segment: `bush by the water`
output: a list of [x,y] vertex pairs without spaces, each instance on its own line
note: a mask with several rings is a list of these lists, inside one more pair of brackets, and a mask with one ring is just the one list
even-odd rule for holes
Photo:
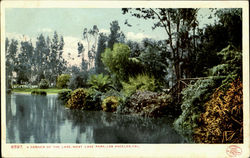
[[101,100],[103,93],[94,89],[91,89],[91,88],[86,91],[88,91],[88,95],[86,99],[86,102],[85,109],[92,110],[99,110],[103,109],[101,107]]
[[148,75],[144,74],[140,74],[135,77],[129,77],[129,81],[127,82],[122,82],[123,87],[123,91],[125,95],[125,96],[129,96],[136,92],[137,90],[144,91],[155,91],[156,89],[156,82],[154,78],[155,77],[151,77]]
[[50,88],[49,87],[49,81],[45,79],[41,79],[40,83],[39,84],[39,88],[44,89]]
[[174,125],[177,131],[183,135],[187,137],[188,141],[192,142],[192,136],[194,129],[194,128],[198,127],[198,120],[200,116],[201,113],[204,112],[204,106],[205,102],[209,100],[211,95],[214,91],[214,89],[218,87],[218,85],[220,85],[222,79],[219,77],[213,77],[203,80],[198,80],[195,84],[191,85],[190,85],[185,89],[182,92],[183,97],[182,98],[183,100],[181,106],[182,113],[174,123]]
[[72,90],[64,90],[58,93],[58,99],[62,100],[62,101],[65,105],[69,99],[70,99]]
[[68,74],[63,74],[59,76],[58,75],[56,86],[59,88],[68,88],[70,79],[72,77]]
[[106,98],[105,98],[102,103],[102,107],[103,111],[112,112],[116,111],[117,108],[120,102],[120,98],[116,96],[110,96]]
[[30,92],[32,93],[30,94],[35,95],[47,95],[47,92],[38,90],[34,90]]
[[171,104],[172,103],[172,99],[171,96],[164,93],[159,93],[148,91],[138,91],[135,93],[126,100],[122,105],[118,107],[118,113],[127,114],[137,114],[143,116],[156,117],[172,113],[174,108]]
[[77,88],[79,89],[74,90],[71,95],[70,99],[67,101],[67,105],[65,105],[69,108],[74,109],[86,109],[85,107],[86,103],[86,99],[88,95],[88,94],[87,90],[82,88]]
[[98,91],[91,89],[90,89],[79,88],[75,90],[68,95],[69,98],[66,105],[69,108],[74,109],[91,110],[101,110],[101,97],[102,93]]
[[229,89],[225,92],[218,88],[213,94],[211,99],[205,105],[206,110],[201,116],[199,128],[198,126],[195,130],[194,139],[197,143],[243,143],[243,102],[242,81],[238,80],[231,83]]

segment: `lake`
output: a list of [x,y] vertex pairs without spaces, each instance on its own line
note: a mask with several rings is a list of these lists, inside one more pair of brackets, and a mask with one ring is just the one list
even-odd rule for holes
[[185,143],[184,139],[171,127],[171,121],[167,118],[145,118],[137,116],[120,115],[101,111],[91,111],[71,110],[64,107],[57,99],[57,95],[35,96],[28,94],[12,94],[6,96],[6,128],[7,132],[6,136],[7,143],[165,143]]

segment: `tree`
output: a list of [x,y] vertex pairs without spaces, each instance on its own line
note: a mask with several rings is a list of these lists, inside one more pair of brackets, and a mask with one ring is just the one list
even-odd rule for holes
[[227,41],[228,43],[226,44],[231,44],[235,46],[238,49],[242,49],[242,9],[240,8],[234,8],[232,9],[218,9],[215,14],[218,16],[219,20],[219,24],[220,24],[226,28],[228,36],[229,37]]
[[31,42],[26,41],[22,41],[21,43],[20,52],[18,55],[17,61],[17,65],[18,65],[16,69],[17,75],[17,83],[21,84],[23,82],[30,82],[32,78],[32,68],[33,62],[32,58],[34,53],[34,48]]
[[7,83],[6,87],[9,88],[11,88],[11,86],[13,79],[13,73],[16,68],[16,63],[17,63],[16,59],[18,48],[18,44],[17,40],[11,39],[11,42],[9,42],[8,38],[6,38],[5,43],[6,59],[6,85]]
[[60,37],[60,41],[59,38],[59,37],[56,31],[55,30],[51,45],[50,65],[50,67],[51,71],[52,69],[52,75],[51,82],[55,83],[56,79],[57,76],[62,74],[63,72],[66,68],[66,61],[62,56],[63,52],[64,42],[63,36]]
[[130,57],[138,57],[143,50],[143,48],[141,48],[140,44],[138,42],[130,40],[129,39],[126,43],[129,47],[131,51]]
[[[88,30],[87,28],[84,28],[83,33],[83,40],[86,40],[87,44],[88,61],[87,69],[93,68],[95,65],[96,52],[97,43],[97,39],[99,30],[97,26],[95,25],[94,24],[93,28]],[[78,42],[78,54],[82,53],[82,62],[86,63],[86,59],[84,59],[84,55],[83,54],[85,49],[84,48],[82,43],[80,42]]]
[[104,65],[101,60],[101,55],[105,50],[106,46],[107,48],[107,43],[106,45],[108,38],[104,33],[100,33],[99,36],[98,40],[98,44],[97,49],[95,62],[96,72],[97,73],[99,74],[105,72],[104,67]]
[[196,75],[201,76],[208,75],[202,72],[207,72],[207,70],[221,63],[220,56],[219,58],[217,52],[219,52],[224,48],[229,45],[230,45],[234,46],[239,52],[242,48],[242,11],[241,9],[237,9],[233,8],[235,9],[218,9],[215,13],[215,15],[219,18],[218,22],[213,25],[209,25],[204,28],[204,30],[200,30],[198,34],[200,36],[197,40],[197,50],[196,63],[192,65],[194,65],[195,66],[193,70],[193,71]]
[[143,50],[140,54],[138,58],[141,62],[143,65],[143,71],[148,74],[154,76],[154,78],[158,80],[159,81],[164,82],[165,77],[167,74],[167,68],[169,64],[168,65],[167,59],[167,55],[161,45],[162,45],[162,41],[156,41],[148,39],[144,39],[143,42]]
[[124,36],[123,32],[120,31],[120,27],[118,21],[112,21],[110,24],[110,34],[108,38],[109,38],[108,41],[107,47],[111,49],[111,50],[113,49],[113,45],[116,43],[124,43],[125,41],[125,34]]
[[[165,31],[167,36],[165,43],[169,46],[171,54],[171,60],[173,60],[174,66],[174,70],[176,77],[177,81],[178,80],[183,77],[182,76],[181,64],[186,60],[183,60],[185,56],[188,56],[191,51],[187,48],[190,48],[190,40],[188,41],[183,41],[180,35],[184,34],[188,37],[190,37],[189,33],[192,29],[193,31],[193,36],[194,36],[196,32],[195,32],[197,24],[196,16],[197,14],[198,9],[183,9],[161,8],[154,8],[156,9],[148,8],[149,9],[141,8],[130,9],[128,8],[122,8],[123,14],[129,13],[133,16],[134,16],[138,18],[151,19],[155,20],[155,23],[154,23],[152,28],[154,29],[158,27],[162,27]],[[193,49],[195,49],[195,38],[193,41]]]
[[142,72],[141,64],[139,60],[135,58],[130,58],[130,53],[131,53],[129,48],[127,45],[119,43],[115,43],[112,51],[110,48],[105,49],[105,51],[102,55],[102,61],[104,64],[112,74],[115,74],[119,81],[127,81],[129,76],[134,76],[137,74]]
[[41,33],[37,38],[36,47],[34,51],[34,73],[37,75],[36,80],[38,83],[43,79],[45,78],[45,72],[47,65],[47,55],[49,54],[49,50],[47,46],[46,41],[43,35]]

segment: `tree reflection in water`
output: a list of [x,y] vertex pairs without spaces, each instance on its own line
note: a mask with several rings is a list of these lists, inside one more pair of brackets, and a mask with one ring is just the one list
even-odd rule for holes
[[108,113],[100,111],[92,111],[70,110],[65,108],[57,99],[57,95],[37,96],[18,94],[7,95],[6,104],[6,111],[7,143],[184,143],[182,138],[169,126],[171,123],[168,119],[164,118],[152,119],[154,118],[144,118],[136,116],[131,116]]

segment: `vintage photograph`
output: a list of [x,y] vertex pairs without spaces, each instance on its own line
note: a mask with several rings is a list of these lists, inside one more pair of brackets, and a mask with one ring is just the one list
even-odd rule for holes
[[[145,144],[244,144],[243,97],[243,8],[193,8],[177,8],[167,7],[135,7],[105,8],[84,7],[74,8],[5,8],[4,13],[4,43],[4,52],[0,52],[6,69],[0,69],[5,72],[4,80],[5,92],[5,108],[6,144],[110,144],[132,144],[136,145]],[[240,155],[242,151],[237,147],[231,148],[228,155],[235,156]]]

